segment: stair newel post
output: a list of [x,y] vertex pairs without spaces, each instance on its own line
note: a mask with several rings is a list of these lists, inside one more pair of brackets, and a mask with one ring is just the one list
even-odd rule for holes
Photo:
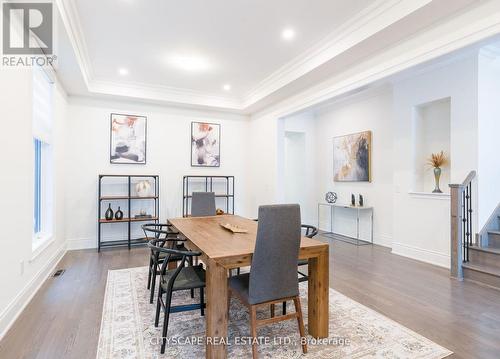
[[461,184],[450,184],[450,190],[451,200],[450,202],[451,218],[451,277],[459,280],[463,280],[463,272],[462,268],[463,256],[463,215],[462,216],[463,208],[462,198],[463,200],[464,186]]

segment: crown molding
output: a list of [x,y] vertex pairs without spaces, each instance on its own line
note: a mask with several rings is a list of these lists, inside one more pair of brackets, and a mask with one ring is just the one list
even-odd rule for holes
[[378,0],[364,9],[334,32],[270,75],[244,97],[243,103],[245,108],[254,104],[265,97],[296,80],[302,76],[318,67],[392,24],[400,20],[431,2],[431,0],[417,0],[413,1],[397,0]]
[[62,20],[76,57],[79,67],[80,67],[85,84],[88,87],[93,74],[90,60],[81,24],[77,12],[76,6],[72,0],[55,0],[56,5]]
[[427,4],[432,0],[378,0],[363,10],[333,33],[263,80],[257,87],[241,98],[231,97],[224,97],[185,89],[145,84],[133,84],[99,80],[95,78],[77,9],[73,0],[55,0],[72,46],[88,91],[96,94],[131,97],[139,99],[177,103],[188,105],[206,106],[231,110],[242,111],[272,93],[283,87],[319,66],[396,21],[401,19],[416,10]]
[[490,1],[485,3],[473,10],[432,29],[416,38],[409,40],[413,43],[401,43],[393,52],[400,55],[394,56],[386,56],[382,54],[373,59],[360,64],[357,69],[352,71],[350,76],[340,79],[334,77],[307,89],[271,107],[252,114],[252,118],[282,118],[313,107],[331,100],[399,73],[403,71],[475,44],[479,42],[500,34],[500,11],[494,2]]
[[129,83],[94,80],[90,80],[88,87],[89,92],[97,94],[119,96],[156,101],[160,101],[175,104],[203,106],[239,111],[242,109],[242,104],[239,99],[232,97],[217,96],[191,90],[157,85],[152,85],[137,83]]
[[[74,0],[55,0],[73,48],[87,88],[91,94],[125,97],[146,101],[158,101],[189,106],[200,106],[238,112],[248,111],[249,107],[332,59],[392,24],[402,19],[421,8],[429,4],[432,0],[378,0],[324,39],[270,75],[251,91],[241,98],[233,97],[225,97],[184,89],[138,83],[130,83],[106,81],[95,79]],[[351,75],[348,80],[344,80],[326,88],[320,83],[287,100],[296,103],[288,109],[292,111],[298,108],[304,108],[367,84],[378,79],[448,52],[499,32],[498,14],[490,10],[481,20],[471,24],[458,23],[459,28],[454,31],[455,38],[449,33],[439,34],[439,39],[433,39],[419,49],[424,52],[416,56],[414,49],[398,56],[382,66],[376,66],[369,71]],[[487,1],[481,8],[488,7]],[[300,101],[296,102],[297,96],[301,97]]]

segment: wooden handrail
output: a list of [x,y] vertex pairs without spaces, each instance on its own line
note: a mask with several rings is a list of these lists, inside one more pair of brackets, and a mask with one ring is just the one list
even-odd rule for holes
[[468,185],[473,181],[477,174],[475,170],[471,171],[470,171],[468,175],[464,181],[460,184],[449,184],[449,187],[452,188],[460,187],[464,187]]

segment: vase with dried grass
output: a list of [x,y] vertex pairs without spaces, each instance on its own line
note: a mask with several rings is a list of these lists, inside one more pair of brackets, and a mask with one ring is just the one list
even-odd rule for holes
[[447,159],[445,153],[444,155],[444,151],[442,151],[438,153],[434,153],[428,158],[427,163],[433,168],[435,180],[435,188],[432,193],[443,193],[440,188],[439,184],[442,170],[441,167],[445,165],[447,163]]

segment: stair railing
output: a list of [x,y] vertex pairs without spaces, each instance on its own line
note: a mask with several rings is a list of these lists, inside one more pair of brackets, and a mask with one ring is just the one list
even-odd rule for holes
[[449,184],[451,199],[450,205],[451,213],[451,276],[462,281],[463,275],[462,264],[469,261],[469,249],[473,244],[474,233],[473,228],[473,207],[472,203],[473,197],[473,188],[472,183],[476,176],[476,171],[471,171],[465,180],[460,184]]

